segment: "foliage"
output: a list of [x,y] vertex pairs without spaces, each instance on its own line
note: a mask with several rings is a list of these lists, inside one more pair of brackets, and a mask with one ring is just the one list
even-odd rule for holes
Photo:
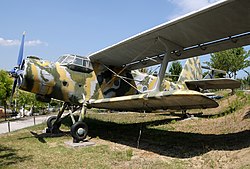
[[0,70],[0,98],[1,102],[5,104],[8,98],[11,96],[12,86],[13,81],[12,80],[9,76],[7,72],[3,70]]
[[37,101],[35,97],[35,94],[32,93],[19,90],[18,89],[18,93],[17,100],[19,105],[25,108],[26,105],[31,105],[37,108],[45,108],[47,104],[42,102]]
[[236,79],[241,82],[242,86],[241,84],[241,89],[246,89],[247,91],[250,87],[250,75],[247,75],[249,76],[242,78],[244,79]]
[[63,102],[58,100],[52,99],[50,103],[50,106],[54,106],[59,107],[57,106],[62,107],[60,106],[64,103]]
[[230,78],[232,77],[236,78],[237,72],[238,71],[250,66],[250,60],[248,59],[250,54],[250,51],[248,51],[248,52],[243,49],[243,47],[239,47],[241,48],[236,48],[218,52],[211,54],[210,62],[207,62],[208,65],[214,68],[226,71]]
[[169,72],[171,73],[172,77],[170,77],[174,80],[172,81],[177,81],[182,70],[182,66],[180,62],[179,61],[176,61],[172,62],[172,63],[170,67]]

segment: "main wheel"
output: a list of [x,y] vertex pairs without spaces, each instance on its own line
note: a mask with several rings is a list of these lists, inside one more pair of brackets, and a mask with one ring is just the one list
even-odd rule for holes
[[[50,128],[54,127],[54,124],[56,120],[57,116],[52,116],[48,118],[47,121],[47,127]],[[61,122],[59,122],[56,124],[58,128],[61,126]]]
[[88,130],[88,125],[87,127],[86,123],[79,121],[77,122],[71,126],[71,131],[70,129],[71,135],[73,138],[73,142],[77,143],[84,140],[87,136]]

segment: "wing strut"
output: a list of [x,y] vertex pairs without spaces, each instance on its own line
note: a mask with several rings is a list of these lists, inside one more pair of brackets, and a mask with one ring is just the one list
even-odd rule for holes
[[[103,64],[103,66],[109,70],[111,72],[117,77],[119,78],[128,84],[133,88],[140,93],[141,93],[138,89],[126,80],[125,77],[122,76],[118,74],[107,66]],[[130,79],[129,78],[129,80],[130,80]]]
[[[161,85],[165,75],[166,69],[168,64],[171,59],[171,52],[169,47],[175,46],[176,47],[179,49],[182,48],[182,47],[176,44],[175,43],[161,37],[157,37],[159,38],[157,39],[165,48],[165,52],[163,57],[163,61],[162,61],[159,73],[158,73],[156,85],[154,89],[155,92],[159,92],[160,90]],[[176,55],[177,57],[179,56],[177,55]],[[175,50],[174,52],[176,52]]]

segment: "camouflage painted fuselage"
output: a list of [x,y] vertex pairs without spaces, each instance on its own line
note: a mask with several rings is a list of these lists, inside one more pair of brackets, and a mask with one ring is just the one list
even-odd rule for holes
[[27,91],[34,93],[38,96],[48,98],[52,98],[75,104],[81,103],[83,98],[83,94],[86,93],[84,89],[87,80],[93,78],[91,74],[84,74],[79,72],[73,71],[64,66],[62,66],[58,63],[54,63],[47,61],[29,58],[25,60],[23,79],[20,88]]
[[[22,89],[36,94],[41,101],[45,101],[52,98],[78,105],[83,103],[84,100],[110,98],[115,97],[132,95],[140,93],[144,93],[154,89],[157,79],[157,77],[136,71],[124,70],[122,68],[112,67],[108,67],[119,75],[126,78],[126,82],[102,65],[97,63],[92,63],[94,71],[90,73],[85,73],[72,70],[65,66],[60,65],[58,62],[54,63],[47,61],[34,58],[26,58],[24,65],[24,71],[22,81],[20,88]],[[195,78],[192,71],[196,74],[200,74],[200,72],[196,73],[200,63],[194,59],[191,61],[187,61],[186,67],[184,67],[182,74],[180,78],[182,83],[184,77],[191,78]],[[181,84],[177,84],[164,80],[162,86],[162,90],[169,91],[181,89],[186,89],[185,85]],[[198,65],[193,67],[191,65]],[[191,66],[191,71],[190,70],[190,64]]]
[[[20,84],[20,89],[30,92],[35,93],[39,97],[41,101],[46,101],[52,98],[78,105],[83,103],[84,100],[95,99],[107,98],[134,94],[138,93],[136,89],[131,88],[127,83],[116,77],[108,70],[102,66],[97,64],[93,64],[94,71],[90,73],[85,73],[71,70],[66,66],[61,66],[59,62],[54,63],[47,61],[34,58],[26,58],[24,65],[24,71],[21,86]],[[133,78],[130,71],[125,71],[121,74],[128,77]],[[114,70],[118,72],[122,69],[116,68]],[[134,84],[131,80],[130,83]]]

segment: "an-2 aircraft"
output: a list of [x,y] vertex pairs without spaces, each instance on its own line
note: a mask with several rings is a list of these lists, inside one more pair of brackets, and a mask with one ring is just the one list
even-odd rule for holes
[[[200,93],[200,88],[235,88],[240,84],[230,79],[199,79],[200,73],[195,59],[188,60],[195,63],[189,65],[179,79],[185,85],[180,85],[164,80],[165,73],[168,63],[175,60],[190,58],[201,55],[250,44],[250,0],[223,0],[204,8],[170,21],[138,34],[118,43],[96,52],[88,56],[68,55],[63,55],[54,63],[31,56],[23,60],[24,36],[23,34],[17,63],[16,67],[10,71],[11,75],[15,78],[12,95],[13,95],[17,86],[21,89],[30,92],[35,93],[37,100],[48,102],[53,98],[64,101],[63,106],[56,117],[49,118],[47,122],[48,126],[48,131],[52,133],[58,131],[61,123],[61,117],[66,107],[70,107],[70,113],[72,120],[71,133],[74,143],[86,139],[88,128],[84,121],[84,116],[87,108],[98,108],[127,111],[150,111],[159,109],[180,110],[184,111],[189,109],[212,108],[219,106],[217,102]],[[158,64],[162,65],[156,78],[149,75],[142,74],[136,70],[142,68]],[[80,109],[81,113],[77,122],[72,113]]]

